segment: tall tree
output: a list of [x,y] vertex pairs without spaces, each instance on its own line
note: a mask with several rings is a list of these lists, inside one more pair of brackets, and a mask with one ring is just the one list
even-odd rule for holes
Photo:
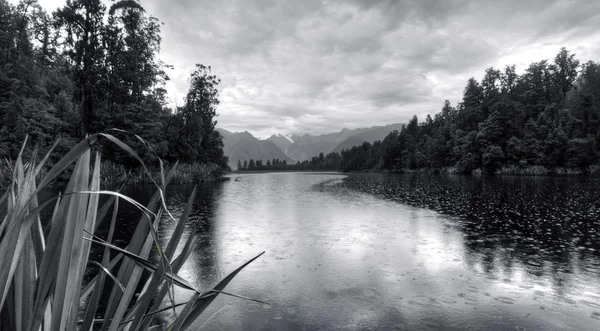
[[102,34],[104,30],[103,20],[106,9],[101,0],[67,0],[67,4],[54,13],[57,27],[61,29],[64,39],[62,45],[64,49],[64,54],[68,57],[73,72],[76,89],[75,97],[79,101],[82,124],[81,128],[84,133],[96,132],[98,128],[94,125],[96,121],[96,110],[104,99],[100,89],[104,71],[104,54],[102,46]]
[[195,71],[190,75],[190,87],[186,97],[184,106],[180,107],[176,115],[177,120],[171,128],[173,138],[171,146],[175,157],[192,162],[212,162],[226,168],[227,159],[222,150],[223,144],[221,135],[215,129],[217,123],[215,119],[217,115],[216,110],[219,103],[219,95],[217,87],[220,81],[215,75],[211,75],[211,68],[198,64]]
[[573,83],[577,77],[577,70],[579,66],[579,61],[575,59],[575,54],[571,54],[565,47],[562,47],[560,51],[556,56],[554,60],[555,68],[555,76],[556,84],[560,91],[563,101],[565,98],[567,93],[571,88]]

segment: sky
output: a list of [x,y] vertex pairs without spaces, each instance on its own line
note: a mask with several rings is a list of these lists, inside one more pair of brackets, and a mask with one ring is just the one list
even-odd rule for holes
[[[274,133],[319,134],[355,128],[406,122],[415,114],[422,120],[426,115],[439,112],[446,98],[454,105],[460,101],[466,81],[471,77],[481,79],[487,67],[503,68],[514,63],[521,73],[531,62],[554,58],[563,45],[581,61],[600,61],[600,0],[350,0],[342,1],[320,0],[285,1],[281,0],[141,0],[148,13],[163,21],[161,60],[174,66],[167,87],[172,103],[181,105],[188,88],[189,77],[196,63],[212,66],[212,73],[221,79],[218,126],[231,131],[248,131],[257,136],[267,136]],[[51,11],[66,0],[38,0]]]

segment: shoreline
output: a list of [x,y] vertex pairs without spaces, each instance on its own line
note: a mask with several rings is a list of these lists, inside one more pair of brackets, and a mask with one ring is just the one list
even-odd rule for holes
[[567,176],[596,177],[600,177],[600,170],[596,167],[585,171],[577,168],[557,168],[550,170],[542,166],[520,167],[515,167],[507,166],[492,174],[487,173],[478,168],[469,173],[461,173],[457,171],[455,167],[437,168],[406,169],[388,170],[377,169],[365,170],[348,171],[348,173],[376,173],[399,174],[418,174],[441,175],[453,175],[476,176],[536,176],[559,177]]
[[293,173],[297,172],[316,173],[344,173],[343,171],[325,170],[253,170],[251,171],[234,171],[226,172],[225,175],[232,174],[244,174],[246,173],[250,174],[263,173]]

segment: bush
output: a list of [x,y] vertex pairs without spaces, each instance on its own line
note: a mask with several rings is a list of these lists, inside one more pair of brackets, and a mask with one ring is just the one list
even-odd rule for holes
[[475,156],[471,153],[467,153],[460,159],[456,165],[456,171],[461,174],[469,174],[478,167],[478,162]]

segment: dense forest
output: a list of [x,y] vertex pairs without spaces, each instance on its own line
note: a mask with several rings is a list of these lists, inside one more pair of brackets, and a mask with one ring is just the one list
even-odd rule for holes
[[[591,61],[582,65],[568,50],[562,48],[552,62],[545,60],[531,64],[523,74],[518,74],[514,65],[500,70],[492,68],[487,69],[481,82],[473,78],[469,79],[465,88],[462,101],[455,107],[445,100],[442,110],[432,117],[428,115],[420,124],[415,115],[400,131],[392,131],[383,141],[367,142],[336,154],[323,155],[286,167],[292,170],[332,170],[355,171],[359,170],[422,171],[464,173],[479,171],[487,173],[559,173],[569,172],[590,173],[598,168],[599,161],[598,146],[600,142],[600,64]],[[253,170],[252,166],[264,170],[272,170],[272,163],[259,167],[254,160],[251,165],[238,167],[242,170]]]
[[[112,1],[107,8],[102,0],[69,0],[53,13],[48,13],[34,0],[23,0],[17,5],[0,0],[0,142],[0,160],[15,159],[27,134],[29,138],[27,154],[31,154],[35,145],[42,153],[60,138],[56,158],[88,134],[117,128],[128,132],[111,132],[139,153],[145,161],[152,162],[158,157],[168,162],[180,161],[191,164],[209,164],[221,169],[227,167],[227,160],[222,151],[222,138],[215,128],[216,107],[219,103],[218,87],[219,79],[211,74],[211,68],[198,64],[189,79],[190,86],[183,105],[174,109],[169,108],[166,98],[165,82],[169,79],[167,72],[171,67],[158,59],[161,41],[161,21],[147,14],[138,0]],[[138,163],[114,145],[106,143],[100,147],[105,159],[125,167],[139,167]]]

